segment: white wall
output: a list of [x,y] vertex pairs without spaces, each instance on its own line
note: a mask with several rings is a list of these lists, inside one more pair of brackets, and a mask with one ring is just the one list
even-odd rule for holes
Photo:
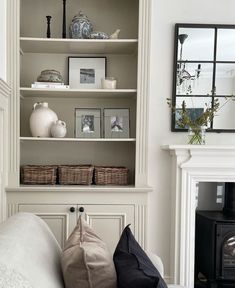
[[[173,52],[174,36],[174,23],[190,23],[235,24],[235,19],[234,15],[235,7],[235,0],[200,0],[196,1],[190,0],[152,0],[152,27],[151,60],[151,82],[150,111],[149,115],[150,119],[149,136],[149,184],[154,187],[154,193],[150,194],[149,209],[149,248],[160,255],[163,259],[165,266],[165,273],[169,276],[170,246],[170,216],[171,210],[169,206],[170,198],[170,194],[171,160],[168,152],[162,151],[160,147],[163,144],[186,144],[186,133],[172,133],[170,130],[170,112],[166,102],[166,97],[171,97],[172,87]],[[235,134],[225,134],[207,133],[207,144],[235,144]]]
[[1,79],[6,80],[6,0],[0,0],[0,78],[3,78]]

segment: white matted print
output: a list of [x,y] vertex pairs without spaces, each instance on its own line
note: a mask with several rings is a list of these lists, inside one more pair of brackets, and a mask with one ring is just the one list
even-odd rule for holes
[[104,108],[104,130],[105,138],[129,138],[129,125],[130,127],[129,118],[129,109],[110,109],[106,108],[105,110]]
[[75,110],[75,137],[78,138],[100,138],[101,114],[101,109],[77,108]]
[[106,57],[70,57],[68,58],[69,64],[69,85],[71,89],[101,89],[101,79],[105,78],[106,74]]

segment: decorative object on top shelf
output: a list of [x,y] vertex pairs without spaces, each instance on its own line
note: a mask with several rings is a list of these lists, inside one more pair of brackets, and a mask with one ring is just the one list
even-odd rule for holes
[[128,185],[129,177],[129,169],[128,169],[125,167],[119,167],[101,166],[95,166],[94,175],[94,180],[96,185]]
[[100,109],[82,108],[76,108],[75,111],[75,137],[78,138],[100,138],[101,124],[101,111]]
[[91,32],[91,33],[89,38],[92,39],[109,39],[109,35],[104,32],[98,31],[95,31]]
[[47,38],[51,38],[51,31],[50,26],[51,18],[53,17],[49,16],[46,16],[47,22]]
[[105,32],[97,31],[93,31],[95,32],[91,32],[89,38],[92,39],[109,39],[108,33],[107,35]]
[[52,137],[57,138],[62,138],[66,136],[67,131],[66,127],[66,123],[64,121],[58,120],[54,122],[51,127],[51,133]]
[[217,97],[214,101],[214,107],[207,103],[205,103],[205,108],[187,108],[185,100],[181,103],[181,108],[177,108],[171,104],[171,99],[167,98],[167,103],[170,108],[175,115],[175,121],[178,128],[185,129],[189,129],[188,140],[188,144],[205,144],[205,129],[209,127],[211,122],[216,115],[216,114],[222,107],[220,107],[219,99]]
[[93,30],[93,26],[91,22],[86,15],[85,16],[81,10],[79,13],[79,14],[74,16],[71,23],[69,28],[70,34],[70,38],[75,39],[89,39],[90,37],[90,35]]
[[66,0],[63,0],[63,18],[62,33],[62,38],[66,38]]
[[69,66],[69,84],[70,88],[75,89],[100,89],[101,87],[101,79],[106,77],[106,66],[107,58],[105,57],[70,57],[68,58]]
[[51,127],[54,122],[58,120],[58,118],[55,112],[48,107],[48,103],[44,102],[38,102],[34,104],[32,113],[29,120],[30,124],[30,130],[33,137],[51,137]]
[[120,31],[122,30],[118,29],[114,32],[114,33],[109,36],[110,39],[118,39],[119,37]]
[[129,116],[130,112],[128,108],[121,108],[115,109],[105,108],[104,111],[104,134],[105,138],[129,138],[130,123]]
[[62,83],[64,82],[62,77],[59,71],[52,69],[46,69],[45,71],[44,69],[38,77],[37,80],[39,82],[47,82],[58,83]]
[[199,79],[201,71],[201,64],[198,64],[196,71],[195,69],[195,74],[191,74],[188,70],[187,72],[187,63],[181,61],[185,61],[183,59],[183,45],[188,36],[187,34],[179,34],[178,37],[180,44],[180,56],[179,60],[177,64],[177,78],[176,82],[177,88],[177,93],[180,94],[181,94],[184,90],[186,94],[191,94],[192,92],[192,83]]
[[107,78],[103,78],[101,81],[101,85],[103,89],[116,89],[117,85],[117,80],[113,77],[105,77]]

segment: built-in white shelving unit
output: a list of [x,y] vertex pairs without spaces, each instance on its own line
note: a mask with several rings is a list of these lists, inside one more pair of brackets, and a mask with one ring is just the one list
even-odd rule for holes
[[[40,216],[49,226],[62,247],[76,224],[80,207],[84,208],[83,216],[113,252],[126,223],[131,223],[136,238],[142,246],[146,248],[146,237],[147,193],[151,191],[147,184],[148,132],[149,63],[150,21],[151,1],[147,0],[73,0],[67,1],[67,39],[61,39],[62,31],[62,1],[54,0],[8,0],[8,49],[9,53],[8,66],[8,79],[12,90],[9,105],[9,186],[7,190],[8,216],[21,212],[31,212]],[[130,171],[130,184],[125,186],[113,186],[83,185],[79,186],[45,185],[20,185],[20,167],[27,164],[43,165],[48,164],[87,164],[111,166],[126,166]],[[118,84],[116,90],[44,89],[30,89],[43,69],[54,69],[60,71],[66,85],[69,81],[68,56],[88,57],[101,56],[107,57],[107,76],[116,77]],[[67,138],[35,138],[30,135],[29,120],[35,102],[48,102],[50,108],[56,112],[60,120],[66,121],[67,126]],[[119,39],[109,40],[69,39],[68,27],[73,17],[81,9],[93,23],[95,30],[105,32],[110,35],[117,29],[121,30]],[[130,112],[130,138],[104,139],[104,125],[103,112],[105,108],[128,108]],[[75,108],[97,108],[101,110],[101,138],[85,139],[75,138]],[[52,15],[51,29],[53,38],[46,39],[46,15]]]

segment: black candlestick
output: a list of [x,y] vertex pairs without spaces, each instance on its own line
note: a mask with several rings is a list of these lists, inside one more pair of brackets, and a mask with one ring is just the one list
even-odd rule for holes
[[66,38],[66,0],[63,0],[63,23],[62,34],[62,38]]
[[52,17],[50,16],[46,16],[47,20],[47,38],[51,38],[50,24],[51,19]]

